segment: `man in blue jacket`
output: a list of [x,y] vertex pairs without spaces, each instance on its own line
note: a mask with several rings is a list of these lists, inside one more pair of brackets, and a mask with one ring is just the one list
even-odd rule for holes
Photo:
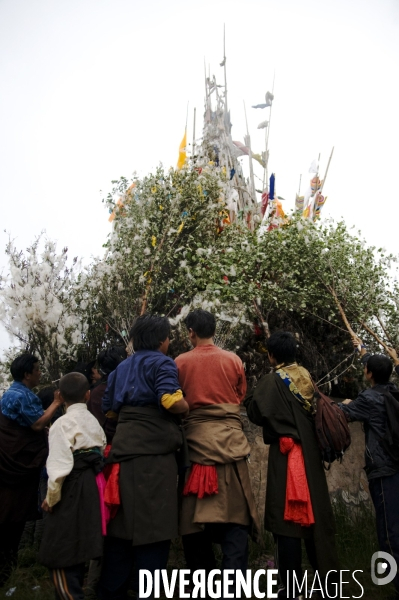
[[0,587],[5,583],[12,567],[16,562],[18,547],[26,521],[37,519],[37,500],[40,472],[45,463],[48,451],[47,436],[44,430],[62,403],[58,391],[54,393],[54,400],[47,409],[43,410],[40,398],[32,391],[39,383],[41,375],[38,357],[25,353],[15,358],[11,365],[10,369],[14,382],[1,398],[0,407]]

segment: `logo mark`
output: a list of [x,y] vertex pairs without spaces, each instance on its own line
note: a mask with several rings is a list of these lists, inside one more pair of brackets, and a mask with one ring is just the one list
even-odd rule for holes
[[[373,554],[371,560],[371,576],[372,580],[375,585],[384,585],[388,584],[393,581],[397,573],[397,565],[395,560],[390,554],[380,551]],[[378,577],[378,576],[385,575],[384,577]],[[382,562],[377,562],[378,561],[384,561]]]

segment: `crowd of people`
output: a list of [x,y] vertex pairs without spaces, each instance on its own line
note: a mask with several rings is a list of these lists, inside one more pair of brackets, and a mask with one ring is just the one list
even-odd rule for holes
[[[41,376],[38,358],[27,353],[16,357],[11,366],[13,382],[0,401],[0,586],[5,584],[17,560],[18,549],[26,521],[37,519],[39,507],[44,524],[38,560],[49,568],[57,599],[84,599],[84,583],[101,600],[123,600],[131,588],[138,591],[139,571],[145,569],[151,573],[167,567],[171,541],[181,535],[186,565],[191,573],[201,569],[208,573],[217,567],[213,544],[222,546],[222,571],[245,572],[248,567],[248,537],[261,544],[261,520],[255,504],[248,467],[250,446],[242,428],[241,410],[244,403],[250,421],[263,428],[263,438],[269,449],[264,527],[274,535],[276,567],[279,575],[279,598],[298,598],[300,591],[287,587],[287,578],[302,580],[302,538],[313,569],[318,572],[324,589],[332,596],[340,568],[335,545],[334,517],[314,425],[314,384],[308,371],[296,362],[298,342],[290,332],[274,332],[266,342],[271,369],[248,394],[244,367],[238,356],[214,345],[216,322],[213,314],[197,308],[184,319],[192,349],[173,359],[168,356],[170,325],[167,318],[148,314],[137,318],[130,332],[132,354],[114,346],[101,352],[87,373],[76,370],[63,376],[57,389],[49,387],[35,394]],[[396,400],[398,391],[390,381],[393,368],[389,357],[369,354],[357,339],[369,387],[356,398],[338,404],[348,420],[364,422],[366,439],[366,471],[375,508],[380,549],[390,553],[399,563],[399,517],[394,505],[399,491],[399,463],[380,442],[387,429],[386,397]],[[399,360],[393,349],[391,356],[399,375]],[[394,581],[399,599],[399,576]],[[229,592],[235,592],[233,575]]]

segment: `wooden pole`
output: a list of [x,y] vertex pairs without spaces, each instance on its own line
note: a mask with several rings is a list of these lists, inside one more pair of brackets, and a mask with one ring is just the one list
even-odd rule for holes
[[254,176],[252,159],[252,155],[251,144],[248,125],[247,118],[247,116],[245,102],[244,100],[244,109],[246,124],[248,142],[249,150],[249,165],[250,171],[251,191],[252,201],[254,206],[256,206],[256,195],[254,181]]
[[[326,180],[329,168],[333,153],[334,149],[334,147],[333,147],[329,158],[325,174],[322,185],[321,184],[320,193],[321,194]],[[319,157],[320,159],[320,154]]]
[[186,117],[185,132],[187,133],[188,118],[189,102],[187,102]]
[[224,28],[223,47],[223,55],[224,71],[225,91],[225,109],[226,113],[228,112],[227,93],[227,79],[226,64],[226,60],[225,41],[225,25],[224,23]]
[[386,329],[381,317],[379,316],[377,316],[377,320],[378,320],[383,331],[388,341],[394,346],[394,343]]
[[[272,101],[272,105],[270,106],[268,127],[266,127],[265,136],[265,163],[263,179],[263,191],[269,192],[268,164],[268,148],[269,136],[271,124],[271,119],[273,100]],[[275,78],[275,71],[273,77],[272,93],[274,96]]]
[[193,139],[192,152],[192,156],[196,155],[195,154],[195,141],[196,123],[196,109],[194,106],[193,128]]
[[204,59],[204,73],[205,91],[205,112],[208,108],[208,88],[206,72],[206,67],[205,56]]
[[317,188],[318,184],[317,183],[319,175],[319,168],[321,153],[319,153],[317,163],[317,170],[314,177],[315,181],[315,190],[314,194],[310,196],[308,205],[309,207],[309,217],[313,219],[315,212],[315,202],[318,190]]
[[[359,339],[359,337],[352,329],[344,311],[335,291],[333,288],[329,288],[331,293],[338,308],[345,325],[347,327],[348,331],[353,339]],[[389,354],[389,348],[379,337],[367,324],[362,321],[359,322],[362,326]]]
[[389,355],[389,349],[387,345],[382,341],[376,333],[367,326],[367,324],[361,321],[360,322],[361,324],[364,329],[373,337],[388,353]]
[[333,297],[345,325],[352,338],[358,338],[358,337],[355,333],[351,327],[349,322],[340,302],[334,289],[330,287],[328,288]]

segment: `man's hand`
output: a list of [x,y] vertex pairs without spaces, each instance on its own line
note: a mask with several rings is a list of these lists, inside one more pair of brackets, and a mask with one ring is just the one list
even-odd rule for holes
[[45,510],[43,511],[51,513],[53,509],[52,508],[51,506],[50,508],[47,502],[47,499],[44,499],[41,506],[42,510]]
[[168,409],[167,409],[170,413],[175,414],[180,414],[184,418],[188,415],[189,411],[189,407],[185,399],[181,398],[180,400],[176,402]]
[[355,349],[359,352],[361,356],[365,355],[367,352],[367,351],[362,341],[358,336],[354,336],[353,338],[352,336],[352,342]]
[[59,408],[60,405],[61,407],[64,402],[64,401],[61,396],[60,391],[61,390],[56,390],[54,391],[54,395],[53,402],[55,402]]
[[346,399],[341,403],[346,405],[352,402],[352,399]]
[[391,358],[394,362],[395,367],[396,366],[399,365],[399,358],[395,349],[393,348],[387,348],[387,350]]
[[39,419],[30,426],[35,431],[41,431],[45,429],[48,425],[59,407],[63,405],[64,401],[61,395],[59,390],[54,391],[54,397],[53,401],[49,407],[47,408]]

